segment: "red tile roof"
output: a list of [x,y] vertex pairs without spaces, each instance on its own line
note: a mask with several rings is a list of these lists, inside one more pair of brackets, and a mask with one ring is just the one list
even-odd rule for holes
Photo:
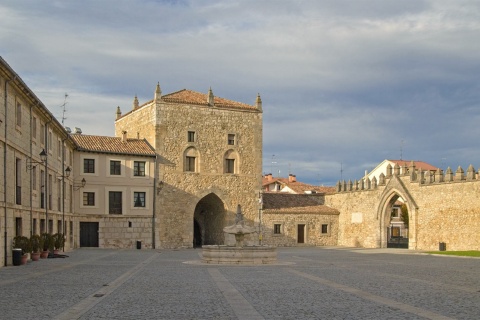
[[[264,176],[262,179],[262,186],[264,187],[277,182],[283,187],[287,186],[295,192],[301,194],[305,193],[307,191],[314,191],[317,193],[327,193],[329,194],[337,192],[335,187],[317,186],[297,181],[291,183],[288,178],[271,178],[271,180]],[[274,191],[277,192],[279,191]]]
[[92,135],[72,134],[71,137],[76,143],[78,150],[83,151],[87,151],[105,153],[123,154],[132,155],[151,156],[155,156],[155,151],[146,140],[134,139],[128,138],[127,141],[123,142],[121,137],[96,136]]
[[[438,168],[432,165],[422,161],[413,161],[417,170],[420,169],[421,169],[424,171],[436,171]],[[412,161],[410,160],[387,160],[389,161],[399,165],[400,167],[404,167],[405,165],[409,168]]]
[[[200,105],[208,106],[208,94],[185,89],[179,91],[164,95],[162,95],[161,99],[167,102],[180,103]],[[258,110],[255,106],[226,99],[220,97],[214,96],[214,107],[239,108],[243,109]]]

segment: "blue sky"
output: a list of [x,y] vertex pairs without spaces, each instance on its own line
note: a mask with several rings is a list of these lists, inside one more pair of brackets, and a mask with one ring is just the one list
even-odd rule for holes
[[477,170],[480,165],[480,40],[480,1],[369,0],[273,1],[250,0],[234,1],[120,1],[73,1],[3,0],[0,6],[0,54],[60,120],[64,95],[68,93],[65,126],[82,128],[84,134],[113,135],[116,106],[129,111],[136,93],[141,103],[152,99],[156,83],[160,82],[163,92],[167,93],[186,88],[206,93],[209,87],[220,97],[253,104],[258,92],[262,96],[264,112],[264,172],[284,176],[295,173],[298,180],[315,184],[334,185],[338,179],[357,179],[385,159],[421,160],[443,168],[473,165]]

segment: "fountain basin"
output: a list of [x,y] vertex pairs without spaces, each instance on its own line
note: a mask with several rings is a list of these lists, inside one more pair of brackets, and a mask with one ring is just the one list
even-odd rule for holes
[[266,264],[275,263],[277,260],[277,253],[275,247],[267,246],[245,246],[241,247],[221,245],[206,245],[202,247],[202,262],[209,264],[238,264],[236,265]]

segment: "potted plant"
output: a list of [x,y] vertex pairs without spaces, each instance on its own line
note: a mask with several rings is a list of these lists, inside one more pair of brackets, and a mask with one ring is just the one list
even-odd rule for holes
[[40,252],[42,248],[43,250],[43,239],[38,235],[32,235],[30,239],[30,242],[32,250],[31,257],[32,261],[38,261],[40,257]]
[[53,235],[54,249],[54,253],[57,254],[60,249],[63,248],[64,242],[65,242],[64,235],[61,233],[57,233]]
[[54,244],[52,235],[48,233],[43,233],[39,236],[42,238],[43,242],[43,250],[41,254],[41,258],[47,258],[49,253],[49,251],[53,251],[54,247]]
[[26,264],[28,259],[28,253],[32,252],[31,251],[31,248],[30,241],[27,237],[23,236],[15,236],[13,244],[14,248],[20,248],[22,251],[21,264]]

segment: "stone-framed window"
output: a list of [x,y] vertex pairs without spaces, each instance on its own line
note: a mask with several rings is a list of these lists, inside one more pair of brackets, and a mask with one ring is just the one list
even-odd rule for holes
[[37,136],[37,118],[34,116],[32,116],[32,122],[31,135],[33,140],[36,140]]
[[330,231],[331,227],[329,223],[322,223],[320,226],[320,232],[322,236],[329,236],[331,232]]
[[196,142],[196,132],[194,131],[188,131],[187,136],[187,141],[190,142]]
[[18,103],[17,101],[16,106],[16,123],[17,129],[20,129],[22,126],[22,106],[19,101]]
[[185,150],[184,155],[184,171],[187,172],[199,172],[198,161],[198,152],[195,148],[191,147]]
[[283,233],[283,223],[279,222],[274,222],[273,225],[272,231],[274,236],[282,235]]
[[224,158],[224,173],[231,174],[238,174],[239,172],[239,166],[238,161],[239,163],[239,158],[237,152],[233,150],[229,150],[225,153]]
[[234,134],[228,134],[227,137],[227,141],[228,145],[235,145],[236,143],[236,135]]

